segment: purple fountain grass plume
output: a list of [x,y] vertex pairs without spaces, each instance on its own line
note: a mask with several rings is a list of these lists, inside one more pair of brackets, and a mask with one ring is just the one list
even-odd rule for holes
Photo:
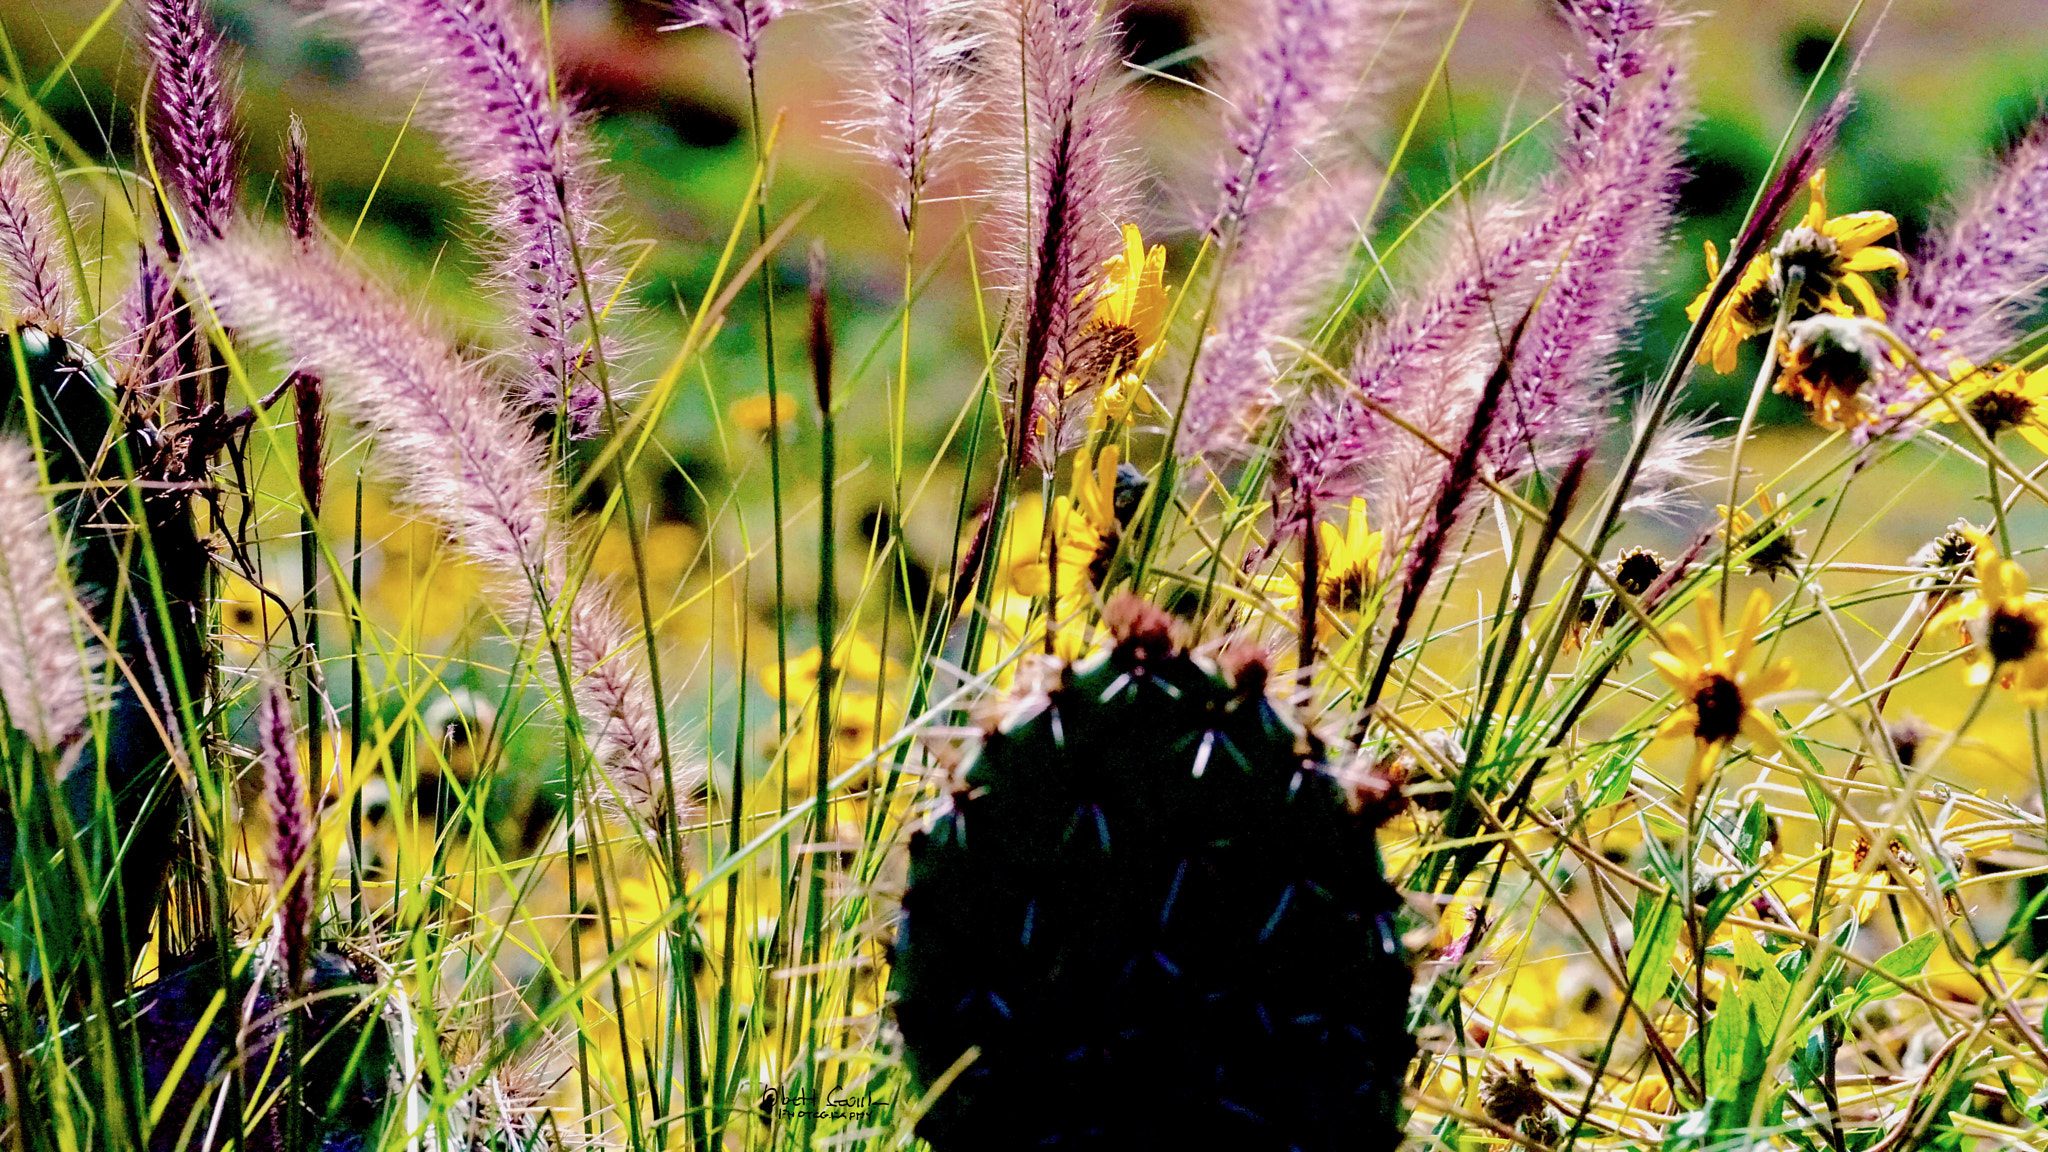
[[96,650],[79,639],[74,604],[50,522],[49,507],[39,488],[41,474],[29,446],[15,439],[0,440],[0,701],[4,701],[9,719],[39,750],[52,751],[83,726],[92,703],[91,674],[98,662]]
[[263,771],[264,795],[273,830],[268,859],[274,893],[278,899],[277,921],[288,986],[296,987],[304,972],[317,893],[318,869],[314,814],[310,810],[306,779],[298,751],[298,731],[290,700],[281,684],[265,684],[257,715],[258,759]]
[[153,73],[150,121],[159,169],[188,211],[193,243],[224,235],[235,211],[239,145],[234,120],[236,86],[224,55],[222,38],[207,14],[203,0],[140,0]]
[[909,230],[917,204],[952,147],[966,138],[968,124],[975,113],[975,90],[969,59],[981,41],[974,20],[978,7],[972,0],[860,0],[850,38],[855,46],[850,56],[852,116],[836,125],[845,137],[897,172],[899,181],[892,194],[902,225]]
[[[1893,331],[1934,371],[1945,371],[1953,357],[1981,365],[2007,352],[2020,338],[2015,326],[2026,318],[2048,288],[2048,117],[2043,118],[2009,151],[1990,178],[1972,193],[1949,222],[1929,235],[1914,261],[1912,276],[1901,281],[1888,318]],[[1926,390],[1900,368],[1878,383],[1877,409],[1915,407]]]
[[1248,230],[1220,299],[1213,334],[1203,344],[1194,391],[1184,410],[1178,451],[1185,456],[1246,445],[1264,414],[1280,401],[1274,341],[1298,331],[1344,271],[1361,227],[1358,217],[1374,178],[1355,171],[1321,186],[1295,212],[1261,214],[1259,226]]
[[307,148],[304,124],[297,114],[293,113],[290,118],[287,133],[284,168],[281,182],[283,211],[288,232],[303,245],[309,245],[314,235],[317,219],[317,208],[307,160]]
[[993,193],[991,272],[1013,293],[1010,351],[1015,367],[1012,410],[1013,467],[1050,461],[1040,424],[1058,444],[1060,426],[1071,414],[1064,386],[1069,371],[1086,362],[1095,282],[1104,261],[1119,249],[1119,222],[1129,217],[1132,191],[1120,105],[1108,88],[1108,71],[1114,61],[1112,28],[1094,0],[1009,0],[991,42],[990,103],[1005,114],[994,136],[1013,150],[993,166],[1001,183]]
[[46,194],[24,143],[11,137],[5,141],[6,156],[0,159],[0,291],[5,291],[4,305],[23,321],[61,335],[75,322],[74,295],[55,248],[57,241],[56,222],[62,218]]
[[1590,210],[1561,253],[1542,291],[1531,331],[1517,358],[1501,422],[1489,451],[1497,474],[1511,476],[1550,467],[1604,430],[1612,406],[1610,390],[1614,356],[1642,304],[1651,265],[1668,241],[1680,176],[1689,103],[1681,89],[1677,64],[1659,52],[1636,57],[1644,62],[1644,83],[1635,86],[1627,108],[1612,109],[1598,121],[1600,135],[1580,141],[1564,167],[1568,179],[1592,183],[1596,189]]
[[760,40],[768,25],[796,6],[788,0],[672,0],[672,8],[679,21],[672,28],[706,27],[724,34],[735,42],[750,73],[757,63]]
[[[663,764],[650,682],[636,640],[596,581],[583,581],[569,600],[568,532],[561,519],[543,444],[476,366],[458,357],[397,300],[327,255],[236,237],[192,252],[191,265],[222,318],[250,337],[286,348],[324,381],[333,411],[374,431],[377,453],[399,480],[406,505],[438,521],[468,558],[496,576],[491,590],[516,635],[548,611],[560,611],[568,636],[565,654],[577,706],[598,759],[630,803],[647,819],[663,818]],[[678,803],[688,796],[689,776],[677,771]]]
[[[1442,451],[1465,438],[1484,383],[1502,353],[1508,319],[1531,313],[1509,390],[1500,398],[1485,460],[1489,472],[1504,479],[1553,462],[1554,449],[1570,454],[1592,432],[1603,405],[1613,334],[1638,305],[1642,261],[1653,253],[1668,224],[1684,108],[1673,66],[1638,42],[1644,26],[1658,24],[1655,5],[1613,4],[1573,22],[1589,43],[1584,62],[1566,68],[1571,119],[1559,165],[1533,208],[1506,201],[1483,208],[1455,244],[1439,282],[1367,332],[1353,363],[1354,396],[1324,389],[1282,443],[1281,496],[1298,491],[1312,507],[1355,492],[1371,460],[1381,495],[1380,522],[1387,530],[1389,564],[1409,555],[1409,539],[1435,507],[1447,466]],[[1299,513],[1286,513],[1277,528],[1285,534],[1300,529]],[[1435,443],[1427,443],[1388,417],[1390,411]]]
[[521,402],[538,414],[564,413],[577,437],[595,434],[603,414],[604,391],[593,375],[598,358],[616,350],[599,347],[599,327],[585,302],[615,317],[624,276],[605,223],[613,189],[599,175],[583,120],[565,97],[555,97],[543,46],[525,16],[508,0],[333,0],[329,7],[355,31],[367,63],[396,93],[419,96],[417,118],[437,135],[452,165],[470,187],[492,241],[490,257],[497,281],[522,314],[532,373],[519,389]]
[[1325,145],[1342,129],[1346,115],[1362,116],[1372,108],[1373,89],[1382,89],[1415,33],[1433,24],[1435,4],[1424,0],[1254,0],[1232,7],[1236,34],[1227,41],[1235,48],[1217,57],[1218,87],[1225,104],[1228,147],[1218,161],[1218,204],[1207,226],[1217,236],[1297,189],[1305,176],[1324,161]]

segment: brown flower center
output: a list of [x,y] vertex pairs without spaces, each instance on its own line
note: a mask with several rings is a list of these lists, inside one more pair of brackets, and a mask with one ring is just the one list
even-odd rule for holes
[[1988,436],[1995,437],[2019,427],[2031,418],[2034,402],[2021,394],[2006,388],[1992,388],[1981,393],[1969,402],[1967,409],[1973,420],[1982,427]]
[[1746,708],[1741,689],[1733,680],[1718,672],[1708,672],[1692,698],[1698,717],[1696,732],[1699,739],[1713,744],[1731,740],[1738,734]]
[[1341,613],[1357,612],[1362,609],[1366,588],[1366,575],[1362,564],[1354,564],[1327,575],[1322,581],[1319,591],[1326,605],[1333,611]]
[[1986,623],[1984,637],[1985,648],[1998,665],[2025,660],[2039,649],[2041,638],[2041,627],[2038,621],[2027,615],[2001,608],[1991,613]]

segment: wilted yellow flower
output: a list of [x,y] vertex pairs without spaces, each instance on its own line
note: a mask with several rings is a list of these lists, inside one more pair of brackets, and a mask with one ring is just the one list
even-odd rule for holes
[[[1742,341],[1772,328],[1776,304],[1775,295],[1770,286],[1770,256],[1760,252],[1746,266],[1733,289],[1708,325],[1696,357],[1698,363],[1710,365],[1718,372],[1727,373],[1734,369]],[[1709,285],[1687,307],[1688,319],[1696,323],[1720,274],[1720,260],[1717,247],[1710,239],[1704,242]]]
[[1716,509],[1723,521],[1721,534],[1728,547],[1749,553],[1745,561],[1745,570],[1751,575],[1767,575],[1774,580],[1780,575],[1796,576],[1801,559],[1792,531],[1776,521],[1786,505],[1785,495],[1759,491],[1754,498],[1759,513],[1753,516],[1740,506],[1731,513],[1726,505],[1717,505]]
[[1166,251],[1162,244],[1146,249],[1140,231],[1135,225],[1123,225],[1124,250],[1104,262],[1102,279],[1095,286],[1096,304],[1092,322],[1103,330],[1104,338],[1120,352],[1128,348],[1129,354],[1121,357],[1121,371],[1142,374],[1163,339],[1168,306],[1163,281]]
[[1986,685],[1996,673],[2003,687],[2016,690],[2021,702],[2032,708],[2048,702],[2048,602],[2031,594],[2026,573],[2018,563],[2000,556],[1992,542],[1980,534],[1970,533],[1976,546],[1975,565],[1977,592],[1939,612],[1930,622],[1931,630],[1957,624],[1970,647],[1968,682],[1974,686]]

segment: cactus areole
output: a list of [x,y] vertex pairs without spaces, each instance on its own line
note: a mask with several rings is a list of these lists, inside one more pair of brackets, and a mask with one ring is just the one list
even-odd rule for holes
[[1392,1149],[1397,1142],[1401,1080],[1416,1047],[1405,1026],[1410,975],[1393,927],[1398,898],[1382,874],[1373,825],[1323,765],[1321,745],[1283,720],[1266,698],[1264,665],[1251,661],[1230,677],[1173,644],[1159,614],[1143,609],[1108,655],[1065,668],[1037,711],[989,732],[978,757],[929,829],[914,835],[892,984],[913,1087],[930,1104],[917,1129],[939,1152],[1020,1148],[1153,1149]]

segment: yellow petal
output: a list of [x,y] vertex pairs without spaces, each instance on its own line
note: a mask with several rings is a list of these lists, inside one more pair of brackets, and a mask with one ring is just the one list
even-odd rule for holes
[[1739,726],[1743,735],[1747,736],[1753,745],[1772,753],[1779,753],[1783,750],[1778,735],[1772,726],[1754,711],[1745,711]]
[[1692,689],[1695,666],[1668,652],[1650,652],[1649,659],[1657,672],[1675,689],[1681,692],[1687,692]]
[[1770,597],[1761,589],[1753,589],[1745,605],[1734,649],[1729,656],[1730,668],[1738,670],[1745,664],[1764,623],[1770,614],[1771,606]]
[[1841,284],[1848,289],[1855,298],[1865,314],[1880,321],[1886,319],[1886,313],[1880,300],[1868,280],[1858,272],[1845,272],[1841,278]]
[[1891,214],[1880,211],[1864,211],[1836,217],[1817,227],[1823,234],[1835,239],[1843,249],[1852,251],[1866,247],[1897,230],[1897,221]]
[[1756,697],[1767,696],[1791,687],[1797,680],[1796,670],[1790,658],[1781,658],[1752,678],[1744,685],[1746,692]]
[[1825,186],[1827,173],[1825,167],[1816,170],[1809,180],[1810,199],[1807,212],[1802,221],[1804,225],[1817,231],[1823,229],[1826,219],[1826,199]]
[[1712,596],[1702,596],[1699,601],[1699,614],[1702,625],[1702,637],[1706,662],[1710,664],[1720,659],[1725,650],[1725,638],[1722,627],[1722,619],[1717,599]]
[[1845,270],[1855,272],[1892,271],[1903,275],[1907,269],[1906,259],[1897,249],[1873,245],[1858,250],[1847,258],[1842,265]]

